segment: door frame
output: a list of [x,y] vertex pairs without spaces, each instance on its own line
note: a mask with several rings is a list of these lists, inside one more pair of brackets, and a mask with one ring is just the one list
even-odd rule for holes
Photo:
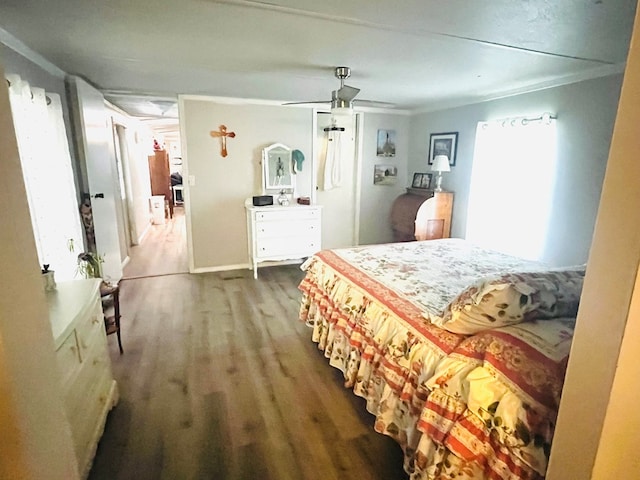
[[[364,121],[365,117],[364,112],[353,111],[354,135],[354,163],[355,161],[354,176],[355,181],[354,190],[354,205],[353,228],[353,235],[352,242],[354,246],[359,245],[361,196],[362,184],[363,143]],[[314,108],[312,118],[312,183],[311,200],[312,204],[316,204],[317,199],[318,179],[317,173],[318,169],[317,163],[321,147],[317,134],[318,126],[318,115],[323,114],[331,114],[326,108]]]

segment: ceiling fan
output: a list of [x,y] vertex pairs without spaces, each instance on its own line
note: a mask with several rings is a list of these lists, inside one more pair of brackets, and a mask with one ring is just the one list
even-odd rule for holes
[[361,105],[365,105],[381,107],[393,107],[392,103],[366,100],[354,100],[360,91],[360,89],[344,84],[345,79],[351,76],[351,69],[348,67],[341,66],[335,68],[334,73],[335,77],[340,80],[340,88],[332,91],[331,100],[306,101],[300,102],[291,102],[285,103],[285,105],[302,104],[310,104],[327,103],[331,105],[331,111],[332,115],[352,114],[353,110],[353,103],[354,101]]

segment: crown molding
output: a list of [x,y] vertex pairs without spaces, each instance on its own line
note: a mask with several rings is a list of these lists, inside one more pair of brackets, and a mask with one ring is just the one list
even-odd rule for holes
[[0,26],[0,42],[9,48],[27,59],[52,75],[63,79],[66,77],[67,73],[55,65],[11,34],[2,28]]
[[626,65],[625,61],[622,63],[605,65],[545,81],[535,83],[514,89],[499,91],[480,97],[463,97],[458,99],[427,105],[410,111],[414,115],[444,110],[466,106],[534,92],[546,89],[557,87],[608,76],[624,73]]

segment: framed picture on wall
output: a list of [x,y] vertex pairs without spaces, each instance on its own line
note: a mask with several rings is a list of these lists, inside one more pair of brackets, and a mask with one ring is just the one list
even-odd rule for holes
[[412,184],[412,188],[429,189],[431,185],[432,174],[428,173],[414,173]]
[[393,130],[378,130],[377,141],[377,156],[390,157],[394,157],[396,153],[396,132]]
[[428,163],[431,166],[436,155],[446,155],[449,159],[450,166],[455,166],[456,160],[457,146],[458,132],[450,132],[446,133],[438,133],[430,135],[430,143]]
[[374,165],[374,185],[392,185],[396,184],[398,171],[396,166],[391,165]]

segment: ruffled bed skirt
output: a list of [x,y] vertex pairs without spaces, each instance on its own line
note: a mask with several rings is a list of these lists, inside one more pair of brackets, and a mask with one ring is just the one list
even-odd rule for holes
[[[322,275],[307,275],[299,287],[303,293],[299,318],[312,328],[312,338],[332,366],[343,372],[346,387],[365,400],[367,409],[375,418],[375,430],[394,439],[404,451],[404,468],[412,480],[459,479],[477,480],[486,478],[532,480],[543,478],[553,429],[546,419],[555,415],[536,401],[522,402],[522,392],[509,391],[498,378],[501,373],[485,368],[481,359],[447,363],[449,354],[467,337],[449,333],[428,325],[423,328],[432,328],[444,336],[436,342],[428,341],[407,322],[398,321],[391,310],[339,278],[334,272],[323,271]],[[483,382],[497,383],[502,386],[489,390],[499,399],[488,405],[468,405],[464,391],[475,374],[478,388],[484,388]],[[457,388],[445,388],[447,382],[455,383],[456,378],[465,379]]]

